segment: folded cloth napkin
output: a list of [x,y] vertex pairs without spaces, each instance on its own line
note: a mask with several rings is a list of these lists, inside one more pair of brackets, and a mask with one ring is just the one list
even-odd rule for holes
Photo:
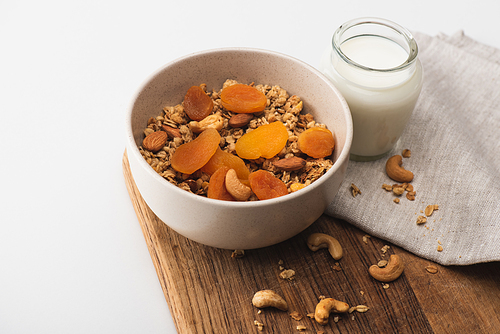
[[[385,240],[417,255],[444,265],[467,265],[500,260],[500,50],[480,43],[459,32],[452,36],[440,35],[433,37],[419,33],[413,34],[419,46],[419,57],[424,69],[424,82],[421,94],[411,118],[400,140],[387,157],[373,162],[349,162],[346,177],[335,199],[327,209],[326,214],[345,220],[369,234]],[[385,164],[388,157],[401,153],[405,149],[411,150],[411,157],[403,159],[403,167],[415,173],[412,184],[416,193],[415,201],[410,201],[403,194],[398,205],[394,201],[395,195],[382,189],[383,184],[395,184],[385,173]],[[418,216],[424,216],[426,206],[436,204],[440,207],[422,224],[416,225]],[[354,197],[351,193],[352,182],[362,193]]]

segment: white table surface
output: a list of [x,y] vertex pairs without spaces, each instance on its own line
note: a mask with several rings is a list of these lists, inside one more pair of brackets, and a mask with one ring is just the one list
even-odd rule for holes
[[136,1],[76,0],[16,1],[0,0],[0,138],[2,143],[0,171],[0,333],[176,333],[174,325],[124,182],[121,163],[125,145],[124,126],[126,109],[135,90],[149,74],[167,62],[192,52],[219,47],[242,46],[270,49],[288,54],[316,66],[335,29],[349,19],[364,16],[377,16],[395,21],[411,30],[434,35],[440,33],[452,34],[460,30],[480,42],[500,47],[498,0],[478,1],[459,0],[455,1],[266,1]]

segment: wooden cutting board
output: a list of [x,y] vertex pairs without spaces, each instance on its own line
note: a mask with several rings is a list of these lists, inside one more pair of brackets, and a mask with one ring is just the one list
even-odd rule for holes
[[[125,151],[123,158],[123,170],[127,187],[169,308],[179,333],[260,333],[254,321],[264,324],[263,333],[296,333],[298,325],[306,327],[303,333],[430,333],[500,333],[500,262],[461,267],[444,267],[420,258],[392,245],[384,255],[381,249],[388,243],[373,237],[363,242],[365,233],[347,223],[324,215],[309,228],[297,236],[277,245],[256,250],[247,250],[243,258],[231,258],[232,251],[208,247],[189,240],[170,229],[152,212],[142,198],[133,180]],[[365,313],[341,314],[335,323],[333,313],[327,325],[323,327],[305,315],[313,313],[320,296],[332,297],[345,302],[352,306],[365,305],[370,309]],[[406,264],[404,274],[386,288],[368,275],[368,267],[382,259],[388,259],[390,254],[399,254]],[[306,245],[307,236],[315,231],[335,236],[343,246],[344,257],[336,262],[325,249],[311,252]],[[273,289],[289,303],[289,312],[264,308],[260,314],[251,302],[254,293],[263,289]],[[280,279],[280,267],[295,270],[294,280]],[[302,320],[294,320],[288,314],[294,310],[304,316]],[[439,273],[431,274],[424,269],[429,265],[437,266]]]

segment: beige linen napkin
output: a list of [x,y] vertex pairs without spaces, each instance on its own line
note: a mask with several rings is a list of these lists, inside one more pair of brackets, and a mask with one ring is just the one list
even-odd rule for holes
[[[388,157],[372,162],[350,162],[345,179],[335,199],[325,213],[345,220],[371,235],[378,237],[420,256],[444,265],[463,265],[500,260],[500,50],[477,42],[460,32],[452,36],[440,35],[433,37],[419,33],[415,34],[419,49],[419,56],[424,69],[424,83],[419,100],[401,139]],[[392,202],[396,196],[382,189],[382,184],[395,184],[385,174],[385,162],[390,155],[401,154],[403,149],[411,149],[411,157],[403,160],[403,166],[414,173],[413,185],[417,195],[414,201],[407,200],[403,195],[399,204]],[[416,225],[417,217],[422,215],[427,205],[439,204],[439,209],[430,216],[425,224]],[[350,188],[353,182],[362,192],[353,198]]]

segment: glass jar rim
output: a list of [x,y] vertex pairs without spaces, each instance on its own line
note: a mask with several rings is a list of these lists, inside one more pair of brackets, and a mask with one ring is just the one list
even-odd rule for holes
[[[392,21],[380,18],[370,17],[363,17],[361,18],[353,19],[342,24],[334,33],[332,39],[332,46],[334,51],[347,63],[358,68],[369,71],[384,72],[393,72],[403,70],[415,63],[418,55],[418,46],[413,36],[409,30]],[[397,66],[389,68],[384,68],[382,69],[369,67],[358,63],[349,58],[341,49],[341,36],[348,30],[352,28],[364,24],[369,24],[383,26],[393,30],[393,31],[402,36],[408,45],[408,58],[401,64]]]

